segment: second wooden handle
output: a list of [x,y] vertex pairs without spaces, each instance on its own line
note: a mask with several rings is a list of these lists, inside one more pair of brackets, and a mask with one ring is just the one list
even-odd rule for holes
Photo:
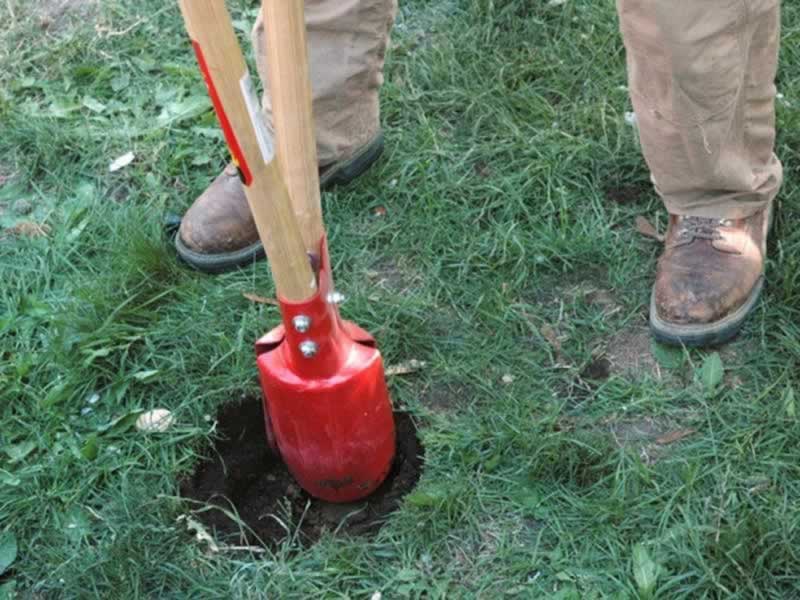
[[316,254],[324,231],[321,207],[316,139],[312,109],[312,97],[303,0],[264,0],[262,6],[267,44],[266,53],[268,63],[269,89],[273,110],[273,120],[276,137],[278,161],[285,180],[307,251]]

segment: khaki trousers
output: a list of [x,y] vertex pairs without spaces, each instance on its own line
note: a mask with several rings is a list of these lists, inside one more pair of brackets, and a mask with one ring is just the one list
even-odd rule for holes
[[782,179],[782,165],[773,153],[775,137],[775,86],[780,30],[780,0],[616,0],[627,54],[630,94],[637,117],[642,148],[658,192],[670,213],[704,217],[744,218],[761,210],[777,195]]
[[[306,0],[305,5],[310,72],[312,83],[313,109],[317,139],[319,165],[323,166],[348,157],[373,138],[379,129],[379,89],[383,82],[384,58],[397,8],[396,0]],[[264,38],[263,15],[260,14],[253,32],[253,40],[260,77],[266,88],[268,82]],[[263,97],[263,108],[268,118],[272,115],[268,89]]]
[[[637,115],[642,148],[656,188],[670,213],[708,217],[743,218],[762,210],[777,194],[782,180],[782,166],[773,152],[775,137],[775,86],[780,30],[780,0],[617,0],[622,33],[626,45],[630,95]],[[396,0],[306,0],[310,67],[320,165],[324,165],[348,157],[373,136],[379,128],[378,94],[383,78],[384,56],[396,10]],[[253,31],[261,79],[267,82],[261,18]],[[264,110],[270,114],[269,92],[264,95]]]

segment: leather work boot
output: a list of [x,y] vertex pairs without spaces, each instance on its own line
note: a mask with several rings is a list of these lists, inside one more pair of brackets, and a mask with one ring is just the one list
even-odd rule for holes
[[[191,266],[206,273],[218,273],[246,265],[265,256],[236,167],[230,164],[194,203],[183,217],[175,242],[178,255]],[[371,140],[351,157],[319,169],[321,189],[347,184],[365,172],[380,156],[383,150],[383,136],[380,131]]]
[[650,326],[656,340],[668,344],[696,347],[717,345],[727,342],[737,334],[749,314],[755,307],[763,286],[767,236],[772,217],[772,204],[768,209],[744,219],[719,219],[671,215],[665,242],[665,250],[658,263],[650,310]]

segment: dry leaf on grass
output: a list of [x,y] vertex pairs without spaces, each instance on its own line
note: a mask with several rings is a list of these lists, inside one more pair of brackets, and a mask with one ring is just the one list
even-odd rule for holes
[[27,237],[32,238],[45,237],[50,233],[51,229],[48,225],[35,223],[36,222],[23,221],[4,231],[4,236],[9,235],[19,237]]
[[556,353],[560,353],[562,348],[560,341],[556,332],[551,326],[547,325],[543,325],[540,329],[540,333],[551,346],[552,346]]
[[279,306],[279,303],[276,299],[263,297],[252,293],[242,293],[243,297],[250,301],[254,303],[270,305],[275,306]]
[[656,439],[656,443],[660,445],[668,445],[674,443],[692,435],[694,435],[697,431],[694,429],[684,429],[670,432]]
[[563,416],[558,418],[554,424],[554,430],[560,432],[566,433],[574,430],[581,425],[581,421],[578,417],[570,416]]
[[227,551],[244,551],[258,554],[262,554],[266,552],[265,548],[254,546],[218,545],[202,524],[195,519],[186,515],[180,515],[176,521],[180,523],[185,521],[187,529],[190,533],[194,533],[195,541],[207,544],[208,553],[215,553]]
[[207,543],[209,552],[216,553],[220,551],[220,549],[213,538],[202,524],[193,518],[186,515],[182,515],[177,518],[178,523],[185,521],[187,529],[191,532],[194,532],[194,537],[197,542],[202,543]]
[[129,165],[134,161],[135,157],[134,152],[129,152],[114,160],[109,166],[109,172],[113,173],[120,170]]
[[589,290],[585,296],[586,299],[589,304],[596,305],[605,308],[615,308],[617,305],[615,300],[609,291],[604,289],[599,288],[597,289]]
[[663,243],[665,240],[665,236],[659,233],[649,220],[642,216],[637,216],[635,220],[635,226],[637,231],[642,235],[656,240]]
[[170,411],[165,409],[155,409],[144,413],[139,416],[136,422],[136,426],[137,430],[145,432],[166,432],[174,423],[174,417]]
[[404,375],[414,373],[425,368],[427,362],[414,359],[409,360],[386,368],[385,374],[388,376]]

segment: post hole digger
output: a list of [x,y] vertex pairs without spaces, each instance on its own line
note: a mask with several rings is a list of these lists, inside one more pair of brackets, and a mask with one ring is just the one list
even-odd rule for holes
[[256,342],[257,363],[264,396],[264,415],[269,443],[278,450],[293,476],[307,492],[326,501],[349,502],[365,497],[380,485],[390,470],[395,450],[395,427],[381,358],[372,336],[356,325],[341,319],[335,297],[326,237],[322,221],[302,1],[266,0],[263,8],[268,26],[268,55],[277,147],[277,161],[224,0],[179,0],[186,26],[217,115],[245,187],[246,196],[269,261],[280,304],[282,324]]

